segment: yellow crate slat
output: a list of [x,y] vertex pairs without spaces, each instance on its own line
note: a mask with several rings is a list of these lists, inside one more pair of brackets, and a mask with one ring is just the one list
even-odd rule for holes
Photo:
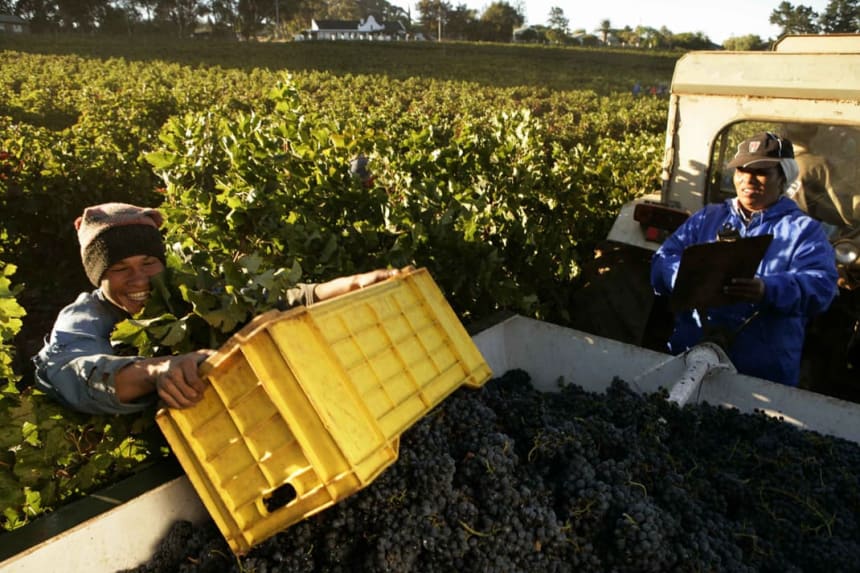
[[224,345],[200,369],[210,383],[200,404],[185,410],[161,409],[156,420],[210,514],[235,553],[242,554],[272,535],[328,507],[368,485],[397,459],[400,435],[462,385],[478,388],[492,376],[490,369],[426,269],[420,269],[322,303],[283,312],[274,311],[258,316]]
[[375,420],[366,405],[362,401],[343,370],[320,339],[310,320],[285,320],[270,325],[274,337],[285,342],[280,348],[296,378],[297,384],[314,409],[314,415],[333,436],[343,457],[351,463],[356,464],[369,455],[386,438],[379,431]]

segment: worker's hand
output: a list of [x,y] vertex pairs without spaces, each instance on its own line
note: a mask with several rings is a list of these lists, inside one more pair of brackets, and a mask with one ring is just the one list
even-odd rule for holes
[[186,408],[194,405],[202,399],[206,384],[205,380],[200,377],[198,371],[199,364],[214,353],[214,350],[200,350],[193,352],[171,357],[158,367],[156,375],[156,390],[159,396],[170,408]]
[[729,296],[738,299],[738,301],[759,302],[764,298],[765,290],[765,283],[760,277],[750,278],[733,278],[723,289],[724,293]]

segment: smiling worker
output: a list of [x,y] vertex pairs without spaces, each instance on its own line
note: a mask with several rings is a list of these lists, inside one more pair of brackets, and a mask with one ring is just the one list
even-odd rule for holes
[[[205,383],[198,375],[198,365],[215,351],[206,349],[179,355],[147,358],[131,355],[121,355],[111,342],[111,333],[117,324],[142,310],[150,295],[150,279],[165,269],[165,246],[159,229],[163,221],[162,215],[155,209],[120,203],[108,203],[87,208],[75,222],[83,267],[95,290],[80,294],[74,302],[62,309],[44,346],[34,358],[36,384],[40,389],[67,406],[81,412],[119,414],[139,412],[161,398],[169,407],[184,408],[192,406],[202,399]],[[364,273],[343,277],[319,284],[301,284],[283,293],[282,299],[286,306],[309,305],[394,276],[400,271],[393,269],[380,269]]]
[[[793,386],[798,385],[803,344],[808,319],[828,308],[837,293],[837,275],[833,250],[820,224],[800,210],[794,201],[785,196],[785,192],[798,173],[791,142],[769,132],[763,132],[743,141],[727,167],[734,168],[733,182],[737,196],[721,203],[709,205],[694,214],[668,238],[652,258],[651,281],[657,295],[670,295],[674,287],[683,251],[688,246],[716,241],[721,234],[730,233],[741,238],[770,234],[774,237],[753,278],[732,278],[724,287],[724,292],[735,299],[733,304],[707,309],[706,324],[737,334],[726,351],[739,372]],[[675,329],[669,341],[669,351],[679,354],[703,340],[703,322],[697,310],[678,312],[675,318]]]

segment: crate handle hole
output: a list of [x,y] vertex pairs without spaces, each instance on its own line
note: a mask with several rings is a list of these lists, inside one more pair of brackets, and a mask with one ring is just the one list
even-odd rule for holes
[[297,494],[296,490],[291,484],[287,483],[272,491],[268,496],[264,497],[263,502],[264,506],[269,513],[271,513],[285,506],[297,498]]

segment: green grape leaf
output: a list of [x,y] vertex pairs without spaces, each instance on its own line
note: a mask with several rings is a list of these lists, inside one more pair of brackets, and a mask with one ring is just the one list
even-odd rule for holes
[[156,151],[145,154],[145,159],[153,168],[157,172],[166,170],[175,165],[177,158],[173,153],[162,151]]
[[39,436],[39,427],[35,424],[25,420],[21,429],[21,434],[22,432],[24,442],[32,446],[37,447],[41,445],[41,442]]

